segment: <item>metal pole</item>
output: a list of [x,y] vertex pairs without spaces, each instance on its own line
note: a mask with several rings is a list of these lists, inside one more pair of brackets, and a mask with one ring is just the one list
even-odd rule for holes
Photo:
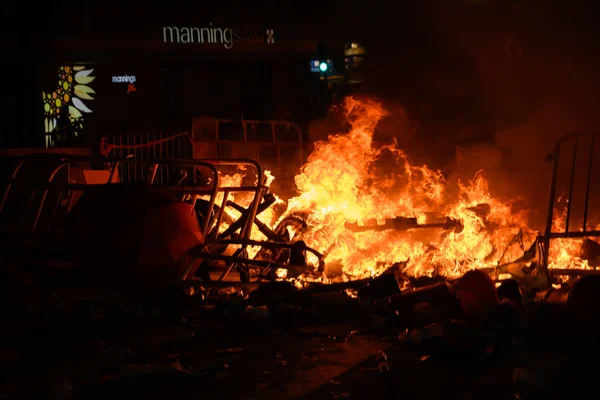
[[585,202],[584,207],[583,228],[584,233],[587,229],[587,223],[589,202],[590,188],[592,170],[594,154],[595,142],[595,135],[592,135],[591,142],[589,159],[588,163],[587,180],[586,185]]
[[12,187],[13,183],[12,181],[13,181],[21,168],[25,162],[29,160],[29,157],[25,157],[27,158],[22,159],[16,166],[11,175],[11,179],[10,183],[8,183],[1,202],[0,203],[0,211],[2,210],[8,197],[8,195]]
[[566,218],[565,225],[565,233],[569,233],[569,227],[570,221],[571,211],[573,200],[573,193],[575,173],[576,163],[578,148],[578,138],[576,138],[573,150],[572,163],[571,173],[570,176],[569,193]]
[[[47,187],[44,191],[42,198],[40,201],[40,205],[36,214],[36,217],[33,224],[32,229],[32,233],[36,231],[35,230],[39,221],[41,214],[49,189]],[[56,175],[64,166],[69,165],[69,161],[63,161],[58,167],[54,169],[50,176],[47,183],[51,183]]]

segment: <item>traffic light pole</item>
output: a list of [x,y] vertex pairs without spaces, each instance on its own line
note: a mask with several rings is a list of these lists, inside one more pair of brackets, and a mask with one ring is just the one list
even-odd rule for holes
[[[321,110],[324,115],[326,115],[328,111],[328,86],[327,75],[329,71],[329,66],[327,63],[327,51],[326,46],[322,41],[317,47],[317,55],[319,62],[319,79],[321,103]],[[325,68],[322,66],[325,65]]]
[[328,87],[327,72],[320,72],[320,76],[321,94],[321,100],[323,112],[326,115],[328,111]]

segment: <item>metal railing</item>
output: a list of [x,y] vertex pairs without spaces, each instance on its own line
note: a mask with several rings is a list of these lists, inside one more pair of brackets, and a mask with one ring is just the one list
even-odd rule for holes
[[[100,153],[106,158],[120,160],[128,158],[147,160],[152,159],[169,160],[194,159],[193,141],[188,132],[172,133],[155,132],[145,133],[129,133],[118,135],[103,136],[101,140]],[[144,181],[148,179],[148,171],[136,163],[125,163],[119,171],[119,178],[121,182]],[[156,182],[163,186],[179,173],[174,165],[168,165],[160,164],[165,166],[154,172]]]
[[[37,230],[42,213],[45,209],[49,191],[56,190],[59,192],[57,202],[52,208],[52,212],[48,221],[50,225],[61,203],[65,200],[64,207],[68,212],[76,193],[80,194],[92,185],[86,184],[76,184],[70,183],[70,171],[76,163],[81,161],[77,158],[62,157],[58,165],[53,168],[44,183],[30,188],[29,199],[26,209],[27,214],[33,206],[35,218],[31,226],[20,224],[21,232],[33,234]],[[206,186],[180,187],[164,187],[165,190],[174,193],[183,193],[191,195],[208,195],[210,207],[214,206],[220,185],[220,176],[214,163],[198,160],[146,160],[124,159],[111,161],[110,173],[106,184],[114,184],[114,175],[120,168],[125,167],[135,166],[142,170],[144,166],[152,166],[155,172],[162,166],[167,166],[199,168],[210,171],[211,175]],[[35,155],[20,159],[9,175],[9,179],[2,182],[5,187],[0,206],[0,213],[4,212],[5,206],[15,184],[19,182],[19,173],[27,163],[35,159]],[[56,182],[55,179],[59,171],[64,169],[68,172],[66,182]],[[147,182],[151,185],[156,183],[155,175],[150,176]],[[34,197],[41,192],[41,197],[38,203],[34,205]],[[204,227],[201,232],[205,233]]]
[[[265,175],[262,166],[254,160],[246,159],[205,159],[183,160],[154,160],[126,159],[113,162],[111,176],[121,165],[131,165],[148,166],[155,171],[160,164],[167,165],[189,165],[196,168],[200,166],[210,167],[213,172],[214,182],[207,207],[207,214],[203,216],[202,231],[204,238],[204,243],[197,248],[191,250],[183,263],[181,279],[190,279],[205,260],[218,260],[225,261],[225,267],[218,280],[223,281],[235,266],[239,272],[241,276],[249,277],[249,268],[255,268],[264,269],[269,271],[278,268],[286,268],[285,263],[251,258],[248,257],[247,248],[251,246],[273,249],[292,249],[292,244],[282,241],[272,240],[278,236],[256,218],[259,213],[265,210],[273,203],[267,195],[269,190],[265,185]],[[221,186],[219,179],[220,167],[249,167],[253,169],[257,178],[254,185],[230,186]],[[244,208],[230,201],[230,195],[237,192],[252,192],[253,197],[249,206]],[[208,194],[207,190],[199,190],[192,187],[177,187],[169,186],[161,188],[170,192],[187,195],[202,194]],[[240,212],[241,216],[222,231],[224,214],[227,207],[231,207]],[[221,245],[233,245],[238,247],[232,256],[208,250]],[[267,241],[253,240],[253,232],[256,227],[272,239]],[[306,247],[307,251],[313,253],[322,263],[323,256],[314,249]],[[224,194],[220,205],[215,205],[215,200],[218,193]],[[153,177],[151,173],[149,183],[154,183]]]
[[278,177],[283,177],[290,173],[295,173],[304,163],[305,152],[302,132],[298,125],[287,121],[271,120],[234,120],[205,118],[201,117],[192,120],[192,138],[197,143],[196,150],[197,157],[232,158],[242,157],[254,159],[266,168],[272,171]]
[[[293,182],[293,176],[304,163],[305,152],[302,132],[298,125],[287,121],[271,120],[235,120],[204,118],[197,118],[192,121],[192,133],[130,133],[102,137],[101,152],[105,157],[120,159],[128,158],[145,159],[187,159],[198,158],[224,159],[243,158],[255,160],[273,173],[278,179],[277,183]],[[147,171],[131,164],[119,170],[119,177],[122,182],[129,182],[147,179]],[[180,172],[172,168],[163,167],[157,173],[156,180],[158,184],[164,185]]]
[[[261,248],[291,249],[291,244],[282,240],[276,240],[277,236],[256,218],[258,214],[273,204],[274,197],[269,197],[263,168],[255,161],[247,159],[191,159],[143,159],[128,158],[112,160],[110,174],[105,185],[114,184],[113,176],[123,167],[134,167],[139,170],[155,171],[147,173],[147,183],[156,186],[156,171],[161,167],[201,170],[210,172],[210,176],[200,184],[182,179],[173,184],[159,186],[155,189],[165,191],[180,199],[195,204],[199,196],[208,197],[206,211],[203,216],[200,230],[204,237],[204,243],[196,249],[191,250],[183,265],[182,279],[187,279],[194,275],[203,260],[222,260],[226,262],[225,269],[218,280],[223,280],[234,267],[248,275],[249,268],[286,268],[285,263],[249,258],[246,250],[248,246],[257,246]],[[30,225],[21,225],[18,230],[27,249],[36,233],[54,236],[58,232],[47,229],[40,233],[40,220],[45,210],[47,215],[46,221],[49,228],[54,225],[54,218],[60,208],[67,214],[76,199],[76,194],[81,195],[87,188],[98,185],[70,183],[70,168],[81,161],[75,157],[62,157],[52,168],[46,180],[41,184],[31,187],[31,195],[27,210],[33,209],[34,222]],[[257,178],[254,184],[233,187],[221,185],[220,169],[227,167],[243,167],[253,169]],[[3,212],[9,198],[14,191],[12,186],[19,180],[19,172],[23,170],[23,166],[35,159],[36,154],[19,160],[3,183],[5,188],[0,205],[0,212]],[[247,192],[252,194],[251,203],[245,208],[230,201],[230,195],[236,192]],[[223,217],[227,206],[236,210],[242,215],[226,227]],[[211,248],[224,245],[235,245],[239,247],[232,256],[216,252],[211,252]],[[253,240],[253,233],[255,228],[267,233],[270,240],[265,241]],[[57,173],[65,168],[68,173],[66,182],[56,182]],[[54,190],[58,193],[56,204],[48,205],[48,194]],[[305,249],[315,255],[322,261],[322,256],[312,248]],[[37,193],[42,193],[37,205],[32,202]],[[217,205],[216,201],[219,194],[223,196],[221,203]],[[2,232],[12,235],[15,230]]]
[[40,156],[32,156],[19,160],[8,176],[4,176],[0,183],[0,191],[3,188],[0,206],[0,252],[9,257],[21,257],[30,254],[37,254],[41,251],[47,253],[57,252],[60,247],[55,245],[60,241],[62,223],[75,198],[75,193],[63,187],[56,185],[71,180],[70,162],[64,159],[54,159],[43,167],[34,160]]
[[[578,239],[596,237],[600,237],[600,230],[589,227],[589,217],[591,211],[600,211],[600,206],[593,210],[589,208],[594,205],[590,198],[593,189],[600,189],[592,186],[592,178],[594,170],[598,166],[595,162],[598,144],[600,137],[600,131],[590,133],[575,133],[564,136],[557,142],[552,157],[553,165],[545,232],[541,239],[543,251],[542,255],[545,266],[549,265],[550,246],[553,239]],[[564,229],[555,229],[556,206],[559,199],[565,203]],[[567,271],[552,269],[553,274],[563,274],[576,275],[580,273],[586,276],[590,271]],[[566,182],[566,192],[559,197],[559,180],[562,176]],[[581,213],[579,217],[580,225],[575,220],[574,215],[577,211]],[[581,158],[581,154],[587,150],[587,157]],[[565,150],[571,150],[563,160]],[[565,148],[569,143],[573,145],[571,149]],[[585,171],[583,180],[579,179],[583,171]]]

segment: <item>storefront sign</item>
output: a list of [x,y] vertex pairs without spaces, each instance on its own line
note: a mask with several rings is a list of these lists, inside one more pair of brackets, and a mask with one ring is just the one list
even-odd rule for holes
[[112,78],[112,82],[115,83],[127,83],[127,94],[128,94],[137,90],[135,86],[136,78],[136,76],[123,75],[121,76],[113,76]]
[[248,29],[245,31],[238,29],[213,27],[211,22],[208,27],[186,27],[166,26],[162,28],[163,32],[163,43],[190,44],[221,44],[228,50],[233,48],[234,44],[242,41],[263,42],[270,44],[275,43],[275,34],[273,29],[257,30],[259,29]]

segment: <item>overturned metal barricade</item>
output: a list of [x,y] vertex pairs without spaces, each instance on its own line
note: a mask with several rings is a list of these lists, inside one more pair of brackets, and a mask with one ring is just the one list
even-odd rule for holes
[[[80,163],[88,162],[85,158],[68,156],[60,156],[52,161],[57,165],[52,164],[48,166],[50,172],[40,185],[30,186],[30,193],[26,193],[29,199],[23,214],[33,214],[33,222],[28,224],[28,219],[21,215],[15,215],[13,220],[20,221],[19,225],[3,226],[4,233],[18,233],[28,236],[38,233],[40,219],[43,214],[46,218],[46,225],[50,226],[54,224],[56,215],[61,208],[65,215],[77,199],[86,189],[96,184],[72,183],[72,170],[78,168]],[[122,166],[128,166],[134,164],[138,166],[146,164],[151,165],[155,172],[162,167],[167,168],[175,167],[186,168],[202,168],[206,171],[210,171],[211,175],[206,185],[186,188],[178,187],[164,187],[163,189],[174,194],[185,193],[191,195],[208,195],[208,203],[214,205],[219,187],[219,174],[214,164],[197,160],[150,160],[146,161],[126,159],[114,161],[111,166],[107,181],[103,184],[115,183],[114,176]],[[11,171],[2,182],[4,189],[0,204],[0,214],[14,210],[5,210],[7,202],[15,193],[13,186],[19,182],[19,174],[27,164],[40,159],[38,155],[30,155],[17,160]],[[48,196],[53,190],[57,193],[56,200],[53,204],[47,204]],[[60,182],[56,180],[58,173],[66,170],[65,178]],[[46,228],[46,233],[50,235],[56,233]],[[151,185],[154,179],[147,181]],[[40,197],[36,202],[35,197]]]
[[[159,167],[182,166],[212,166],[211,170],[221,172],[221,168],[251,168],[257,177],[254,185],[222,186],[217,178],[210,191],[195,188],[194,179],[188,179],[197,171],[182,171],[179,181],[163,187],[164,189],[180,195],[210,195],[210,199],[205,206],[200,216],[205,243],[191,252],[185,263],[182,279],[188,279],[195,275],[197,269],[202,267],[199,263],[212,260],[225,261],[224,269],[218,279],[223,281],[235,267],[240,274],[241,280],[248,280],[251,268],[261,269],[260,279],[280,268],[287,268],[287,261],[262,259],[248,256],[247,247],[254,246],[278,251],[285,250],[290,251],[294,246],[257,219],[257,215],[269,208],[274,202],[275,198],[270,194],[265,183],[264,171],[260,164],[251,159],[208,159],[186,160],[152,160],[126,159],[112,162],[111,175],[117,173],[119,168],[132,164],[146,168],[150,171],[146,176],[149,183],[157,184],[154,178]],[[252,194],[252,200],[246,208],[231,201],[230,196],[237,192],[248,192]],[[235,209],[242,215],[224,228],[224,216],[228,207]],[[213,249],[228,245],[238,246],[233,255],[227,255]],[[303,250],[312,253],[321,263],[323,256],[314,249],[304,246]],[[255,229],[260,231],[268,240],[253,240]],[[215,201],[217,194],[223,194],[219,205]],[[208,273],[202,276],[208,279]],[[200,199],[194,198],[194,202]]]
[[[219,160],[214,159],[194,160],[174,159],[170,160],[138,159],[121,159],[110,162],[110,171],[107,181],[99,184],[109,185],[114,182],[114,177],[121,169],[133,166],[137,169],[147,171],[144,181],[160,190],[168,192],[182,201],[194,204],[200,225],[200,229],[205,239],[204,244],[190,253],[186,261],[188,267],[182,277],[186,279],[191,277],[199,266],[197,261],[222,260],[226,262],[224,270],[219,279],[224,279],[235,266],[243,280],[248,278],[250,267],[270,272],[278,268],[286,268],[287,259],[272,260],[265,258],[249,257],[246,249],[250,246],[256,246],[262,249],[275,249],[278,254],[284,251],[291,251],[294,245],[262,223],[255,217],[261,212],[269,208],[274,202],[275,197],[268,192],[262,167],[256,161],[243,159]],[[50,214],[46,221],[49,225],[53,224],[54,217],[61,208],[65,215],[77,199],[92,184],[78,183],[71,183],[70,170],[83,161],[77,158],[63,157],[57,160],[45,182],[32,188],[32,198],[39,192],[40,198],[33,211],[34,216],[33,224],[19,227],[26,237],[35,233],[53,236],[57,232],[46,229],[40,232],[39,218],[43,213]],[[222,168],[252,168],[256,176],[256,181],[253,185],[225,186],[221,183]],[[19,179],[19,171],[33,158],[27,157],[17,161],[16,165],[3,183],[5,188],[0,205],[0,212],[5,207],[6,200],[10,198],[15,181]],[[251,194],[251,202],[246,208],[231,201],[229,196],[236,192],[246,192]],[[166,184],[157,180],[156,176],[163,168],[175,171],[180,174]],[[229,220],[229,225],[225,227],[224,216],[228,207],[236,210],[242,215],[236,220]],[[213,249],[231,245],[239,247],[233,255],[226,255]],[[55,203],[48,204],[48,195],[52,191],[60,192]],[[60,182],[55,180],[58,171],[67,170],[67,177]],[[254,233],[259,229],[269,240],[255,240]],[[320,261],[323,257],[317,252],[305,246],[302,251],[312,252]],[[203,198],[203,207],[197,208],[195,202]],[[222,195],[222,200],[217,204],[217,195]],[[25,248],[30,242],[27,238]],[[192,268],[196,262],[196,269]]]
[[[79,162],[87,157],[72,155],[51,154],[49,159],[49,154],[33,154],[20,157],[12,157],[16,163],[9,173],[5,175],[1,182],[3,190],[0,202],[0,217],[3,233],[9,233],[13,235],[30,235],[38,231],[44,210],[47,210],[46,221],[47,225],[52,225],[61,208],[68,210],[72,204],[73,198],[73,192],[66,188],[57,186],[57,178],[64,180],[64,184],[71,181],[71,164]],[[31,177],[31,170],[29,176],[23,176],[27,167],[32,167],[39,185],[34,183],[15,188],[20,182],[27,182]],[[13,196],[20,196],[21,202],[17,201],[17,204],[26,204],[23,210],[6,209]],[[40,161],[47,164],[45,169],[39,169],[35,163]],[[48,205],[49,196],[54,188],[55,198],[50,199],[52,204]],[[22,189],[30,189],[28,192]]]
[[[600,209],[597,205],[600,198],[599,188],[597,184],[600,170],[600,166],[596,160],[600,139],[600,131],[590,133],[575,133],[564,136],[557,143],[551,158],[553,165],[545,232],[541,238],[542,246],[542,263],[547,268],[550,264],[550,247],[553,240],[564,239],[580,239],[600,237],[600,224],[595,227],[590,227],[592,220],[591,213],[596,213],[596,224],[600,222]],[[550,273],[556,275],[594,275],[600,273],[600,271],[577,269],[550,269]],[[564,220],[564,227],[560,229],[556,228],[557,206],[559,202],[564,204],[565,211]],[[561,180],[566,184],[565,192],[559,192]]]

